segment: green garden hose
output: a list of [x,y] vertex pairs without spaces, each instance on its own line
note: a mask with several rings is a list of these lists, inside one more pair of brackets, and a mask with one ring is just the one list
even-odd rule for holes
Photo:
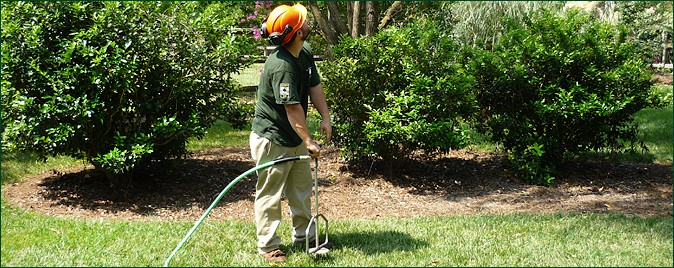
[[195,224],[187,234],[180,242],[169,256],[164,263],[163,267],[167,267],[169,263],[174,256],[177,252],[182,246],[190,237],[207,216],[231,187],[250,174],[258,170],[262,169],[278,164],[291,161],[304,160],[310,159],[310,156],[306,155],[299,156],[289,157],[270,161],[270,162],[254,167],[245,172],[240,175],[227,185],[210,206]]

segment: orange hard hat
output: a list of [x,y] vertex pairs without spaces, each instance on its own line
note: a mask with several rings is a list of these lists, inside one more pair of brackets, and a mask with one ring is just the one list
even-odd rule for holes
[[307,9],[299,3],[292,6],[285,5],[281,5],[275,8],[269,15],[263,24],[263,34],[268,35],[270,42],[276,45],[281,45],[290,41],[297,30],[301,28],[305,21],[307,16]]

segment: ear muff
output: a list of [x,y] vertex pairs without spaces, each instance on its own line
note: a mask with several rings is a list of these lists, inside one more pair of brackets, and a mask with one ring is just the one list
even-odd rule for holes
[[266,18],[262,23],[260,28],[261,36],[261,37],[266,38],[270,37],[269,36],[268,29],[267,31],[266,20],[267,22]]
[[285,38],[293,29],[293,27],[288,24],[286,24],[286,25],[283,32],[282,33],[274,32],[270,34],[269,33],[268,39],[271,44],[276,45],[282,45]]

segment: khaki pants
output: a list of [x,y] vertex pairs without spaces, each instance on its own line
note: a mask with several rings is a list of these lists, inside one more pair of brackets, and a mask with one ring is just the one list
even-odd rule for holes
[[[256,191],[254,207],[257,230],[258,248],[259,253],[263,254],[279,248],[281,240],[275,233],[282,219],[281,200],[282,194],[287,198],[293,227],[293,242],[305,242],[305,232],[311,217],[311,192],[312,182],[310,161],[291,161],[272,166],[266,169],[257,171],[258,179],[256,186]],[[309,155],[305,143],[295,147],[283,147],[251,131],[249,142],[252,156],[257,165],[263,164],[275,159],[300,155]],[[315,233],[312,225],[311,234]],[[312,234],[309,239],[314,239]]]

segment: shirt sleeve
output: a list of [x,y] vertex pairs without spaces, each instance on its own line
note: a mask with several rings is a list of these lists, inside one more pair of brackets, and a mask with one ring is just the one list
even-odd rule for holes
[[289,72],[277,72],[272,75],[271,81],[275,99],[277,104],[295,104],[300,103],[300,96],[298,88],[299,84],[295,81],[293,73]]
[[311,64],[312,72],[310,84],[310,87],[313,87],[318,85],[321,83],[320,76],[318,72],[317,68],[313,59],[313,55],[310,56],[312,57]]

